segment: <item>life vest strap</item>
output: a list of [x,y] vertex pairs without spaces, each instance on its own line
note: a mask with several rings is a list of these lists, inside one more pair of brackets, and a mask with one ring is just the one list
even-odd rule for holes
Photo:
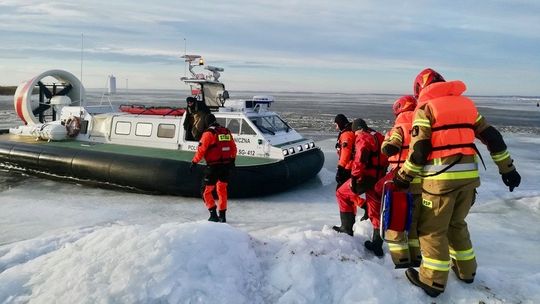
[[[473,148],[478,155],[481,160],[485,170],[486,167],[482,157],[478,149],[474,143],[469,143],[471,144],[461,144],[449,145],[441,146],[433,148],[433,150],[440,150],[456,148],[467,147]],[[459,153],[459,157],[451,163],[447,165],[447,166],[436,172],[431,174],[419,174],[419,176],[423,177],[423,178],[436,176],[447,171],[461,161],[461,160],[464,155]]]
[[[478,166],[477,162],[473,162],[471,163],[462,163],[454,165],[453,168],[447,170],[450,171],[465,171],[478,170]],[[423,172],[430,172],[441,170],[445,168],[447,166],[443,165],[426,165],[422,168]]]
[[475,149],[476,152],[477,150],[477,149],[474,143],[466,143],[462,144],[451,144],[442,146],[438,146],[432,147],[431,151],[436,151],[452,149],[458,148],[462,148],[467,147]]
[[486,168],[485,163],[481,154],[477,147],[474,143],[469,143],[465,144],[454,144],[442,146],[432,147],[432,151],[435,151],[449,149],[458,148],[469,147],[475,150],[476,153],[479,157],[482,163],[485,170],[486,170]]
[[433,132],[451,129],[457,129],[461,128],[474,129],[474,125],[466,123],[460,123],[456,124],[449,124],[436,127],[432,127],[431,130]]
[[422,178],[431,177],[441,174],[445,172],[451,168],[458,163],[458,162],[462,160],[463,154],[459,154],[459,157],[447,166],[440,170],[434,173],[430,174],[419,174]]

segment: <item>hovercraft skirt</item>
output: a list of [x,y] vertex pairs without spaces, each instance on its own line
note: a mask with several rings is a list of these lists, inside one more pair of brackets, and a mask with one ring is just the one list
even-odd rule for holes
[[[179,160],[164,158],[106,152],[38,144],[32,144],[13,141],[0,141],[0,167],[42,175],[51,175],[56,178],[74,180],[84,183],[101,185],[109,187],[131,188],[143,191],[186,196],[200,196],[203,183],[203,165],[198,165],[194,171],[190,173],[190,160]],[[324,162],[324,156],[321,150],[317,148],[297,155],[291,156],[282,161],[257,165],[239,166],[232,172],[229,184],[229,197],[251,197],[276,193],[297,185],[316,175],[320,170]]]

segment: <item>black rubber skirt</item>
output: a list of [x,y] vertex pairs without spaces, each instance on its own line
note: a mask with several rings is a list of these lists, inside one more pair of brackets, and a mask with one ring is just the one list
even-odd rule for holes
[[[63,179],[108,188],[121,188],[126,190],[198,197],[202,194],[204,165],[198,165],[191,173],[189,169],[191,162],[177,160],[131,155],[120,154],[69,148],[48,146],[7,141],[0,141],[0,163],[4,168],[56,179]],[[277,193],[298,185],[317,175],[324,163],[324,155],[320,149],[316,148],[299,154],[288,157],[283,161],[267,164],[236,167],[231,173],[229,185],[229,197],[253,197]]]

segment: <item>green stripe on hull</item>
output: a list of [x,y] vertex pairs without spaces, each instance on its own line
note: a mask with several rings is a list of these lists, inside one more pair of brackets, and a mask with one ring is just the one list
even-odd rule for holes
[[[194,155],[194,152],[175,150],[133,146],[113,144],[106,144],[89,142],[85,142],[70,140],[45,142],[47,141],[36,141],[28,137],[24,138],[16,136],[9,136],[2,135],[0,137],[0,141],[5,140],[15,142],[20,142],[73,149],[87,150],[127,155],[131,155],[149,157],[168,159],[190,162]],[[253,157],[237,156],[236,163],[237,166],[244,166],[261,165],[274,163],[280,160]]]

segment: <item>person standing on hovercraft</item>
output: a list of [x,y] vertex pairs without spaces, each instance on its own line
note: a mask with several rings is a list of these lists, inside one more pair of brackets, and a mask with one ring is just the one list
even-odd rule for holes
[[[190,170],[193,170],[196,164],[204,158],[207,165],[204,174],[204,180],[205,186],[203,194],[203,200],[210,213],[209,221],[226,223],[227,197],[227,188],[230,171],[235,165],[235,160],[237,153],[237,148],[230,130],[218,124],[213,114],[206,115],[206,122],[209,126],[202,135],[197,151],[192,160]],[[216,189],[219,201],[217,208],[213,194],[214,189]],[[215,211],[218,207],[219,214]]]
[[191,130],[193,139],[196,140],[200,140],[204,131],[209,127],[206,117],[212,112],[210,110],[203,100],[196,100],[195,106],[195,110],[193,113],[193,125]]
[[406,161],[393,180],[396,187],[407,189],[414,177],[422,176],[422,202],[420,206],[417,228],[422,256],[422,262],[419,272],[412,268],[407,269],[405,273],[411,283],[421,288],[431,297],[435,297],[444,291],[448,278],[449,269],[453,270],[458,279],[466,283],[473,283],[477,266],[469,232],[465,219],[475,199],[475,190],[480,184],[477,160],[478,150],[474,144],[476,137],[486,144],[492,159],[498,168],[504,183],[512,191],[519,186],[521,178],[514,165],[501,134],[480,115],[473,101],[462,95],[467,88],[462,81],[446,81],[440,74],[431,69],[425,69],[418,74],[413,85],[414,94],[418,101],[414,116],[409,153]]
[[[396,118],[393,127],[387,135],[382,145],[381,150],[383,154],[389,157],[388,160],[391,168],[387,175],[380,179],[375,186],[375,190],[379,198],[382,198],[384,185],[386,181],[392,180],[395,174],[404,163],[409,152],[410,134],[412,127],[413,116],[417,103],[416,99],[410,95],[406,95],[397,99],[393,105],[393,112]],[[413,196],[413,207],[414,209],[408,234],[403,231],[386,230],[385,238],[388,242],[389,251],[396,268],[406,268],[412,266],[420,266],[421,257],[419,243],[416,228],[416,220],[419,207],[418,206],[421,202],[421,182],[419,176],[412,181],[409,190]]]
[[185,109],[185,114],[184,112],[185,117],[183,125],[183,127],[185,131],[185,139],[187,140],[194,141],[195,139],[192,132],[195,123],[194,116],[194,115],[196,111],[196,104],[197,100],[194,96],[190,96],[186,98],[187,107]]

